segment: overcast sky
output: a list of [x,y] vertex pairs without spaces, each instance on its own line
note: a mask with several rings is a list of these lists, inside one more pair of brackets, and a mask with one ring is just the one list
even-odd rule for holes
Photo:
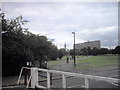
[[53,43],[59,47],[57,48],[64,48],[64,44],[66,43],[68,49],[73,48],[73,36],[71,32],[75,32],[76,34],[76,43],[80,43],[88,41],[100,40],[101,42],[102,47],[113,47],[117,45],[118,45],[118,3],[116,2],[99,2],[101,3],[95,2],[85,2],[83,3],[79,2],[75,3],[71,2],[72,3],[58,2],[33,2],[11,2],[9,3],[7,2],[2,4],[3,11],[5,12],[6,16],[6,18],[11,19],[16,17],[20,15],[22,15],[24,19],[30,21],[23,27],[27,27],[31,33],[38,34],[47,36],[49,40],[51,39],[55,39]]

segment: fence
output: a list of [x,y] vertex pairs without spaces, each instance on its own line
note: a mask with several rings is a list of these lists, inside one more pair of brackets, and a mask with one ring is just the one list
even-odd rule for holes
[[[68,72],[59,71],[55,70],[51,70],[39,68],[33,67],[31,68],[23,67],[21,70],[18,80],[18,84],[17,82],[18,85],[20,83],[20,79],[22,74],[23,69],[30,69],[31,70],[31,74],[28,81],[26,89],[27,88],[36,88],[34,87],[41,88],[51,88],[50,79],[51,81],[50,77],[50,73],[59,74],[63,75],[62,76],[62,86],[63,88],[67,88],[66,85],[66,78],[67,76],[71,76],[75,77],[84,78],[85,80],[85,88],[89,88],[89,79],[98,80],[105,81],[111,83],[119,83],[120,80],[116,78],[104,77],[99,76],[95,76],[83,74],[74,73]],[[39,85],[38,76],[38,71],[46,72],[47,74],[47,87],[46,87]]]

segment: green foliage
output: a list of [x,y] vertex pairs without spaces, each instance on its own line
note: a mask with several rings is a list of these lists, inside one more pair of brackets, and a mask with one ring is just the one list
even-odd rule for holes
[[11,20],[4,19],[4,14],[2,17],[2,61],[3,59],[2,64],[2,68],[4,72],[3,73],[2,72],[3,76],[10,75],[15,75],[15,74],[20,72],[18,70],[22,67],[20,66],[24,66],[27,59],[25,52],[24,43],[23,38],[24,40],[24,35],[22,31],[24,29],[21,26],[23,21],[19,18],[22,18],[20,17],[15,18],[17,19]]
[[52,60],[56,60],[58,56],[58,50],[56,46],[52,45],[51,45],[50,49],[49,58]]
[[[94,56],[98,55],[109,54],[110,52],[111,51],[106,48],[100,48],[100,49],[95,47],[92,49],[89,47],[85,48],[84,48],[80,50],[76,50],[76,55],[96,55]],[[72,53],[73,53],[73,52],[72,51]]]
[[59,59],[60,59],[67,54],[66,50],[64,49],[59,49]]
[[110,51],[106,48],[101,48],[100,50],[101,52],[99,53],[104,54],[108,54],[109,52]]
[[35,60],[41,61],[39,62],[46,60],[56,60],[58,56],[58,50],[56,46],[51,43],[53,42],[48,41],[47,37],[34,34],[28,31],[27,30],[26,28],[22,28],[22,24],[23,25],[29,21],[23,20],[23,19],[21,15],[15,19],[9,20],[4,17],[5,16],[4,13],[2,14],[0,14],[2,22],[2,55],[2,62],[3,76],[14,75],[18,74],[22,66],[25,66],[27,61],[32,61],[34,64]]
[[120,46],[119,45],[115,47],[114,52],[116,54],[120,54]]
[[69,52],[71,54],[69,55],[74,55],[74,52],[72,48]]
[[90,56],[91,55],[96,55],[94,56],[99,55],[100,55],[100,49],[99,49],[95,47],[92,49]]

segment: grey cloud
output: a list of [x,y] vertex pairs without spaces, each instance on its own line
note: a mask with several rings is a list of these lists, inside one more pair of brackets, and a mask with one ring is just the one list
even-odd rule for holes
[[[86,41],[95,40],[100,40],[102,44],[102,46],[110,46],[108,45],[114,46],[118,44],[118,31],[117,26],[112,26],[114,27],[105,27],[100,29],[99,28],[97,29],[96,27],[96,30],[90,30],[92,29],[84,31],[83,29],[83,31],[85,32],[81,33],[79,31],[80,37],[81,38]],[[101,29],[103,30],[103,32],[98,30],[102,30]],[[97,30],[99,31],[96,31]]]
[[[102,41],[102,45],[105,46],[110,45],[108,44],[114,45],[116,44],[117,36],[117,30],[107,31],[100,29],[99,28],[107,29],[105,28],[108,27],[117,26],[118,22],[117,21],[118,18],[116,17],[118,16],[117,12],[117,3],[41,3],[28,3],[23,2],[25,3],[4,3],[3,6],[5,8],[3,8],[5,12],[7,17],[12,18],[17,16],[20,14],[24,15],[22,16],[30,20],[30,24],[29,22],[27,25],[33,33],[46,33],[57,41],[59,41],[55,43],[57,44],[60,46],[61,46],[59,42],[65,43],[66,42],[71,43],[71,47],[72,45],[72,34],[66,35],[63,33],[69,33],[73,31],[75,31],[77,40],[84,41],[94,40],[98,39]],[[68,38],[69,36],[69,39],[65,41],[64,38]],[[78,32],[78,36],[77,34]]]

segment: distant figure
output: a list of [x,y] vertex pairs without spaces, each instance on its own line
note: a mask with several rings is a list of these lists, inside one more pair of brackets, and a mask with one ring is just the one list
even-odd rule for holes
[[43,61],[41,66],[43,67],[41,68],[48,69],[47,66],[47,62],[45,60],[44,63]]
[[72,60],[74,57],[75,56],[72,56]]
[[69,63],[69,60],[68,62],[69,58],[67,56],[67,63]]
[[72,57],[70,55],[70,60],[72,60]]

